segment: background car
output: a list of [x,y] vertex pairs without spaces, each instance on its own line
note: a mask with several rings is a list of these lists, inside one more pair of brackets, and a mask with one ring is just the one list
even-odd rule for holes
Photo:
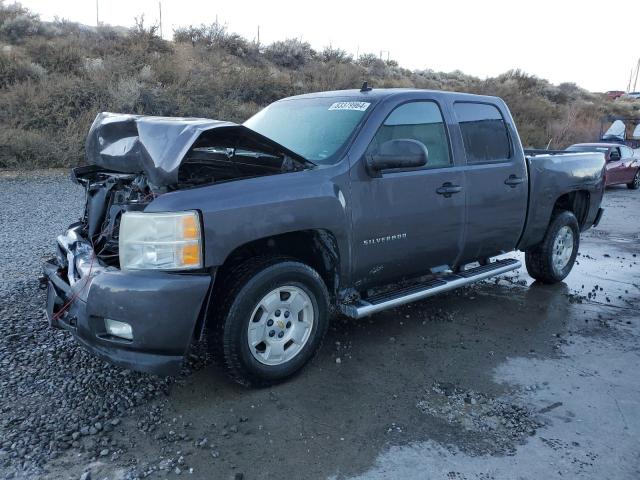
[[640,159],[634,150],[627,146],[613,143],[582,143],[569,146],[566,151],[601,152],[605,154],[606,164],[606,185],[626,184],[629,189],[636,189],[640,188]]
[[604,94],[612,100],[614,100],[620,97],[625,94],[625,92],[620,90],[614,90],[610,91],[604,92],[606,93]]

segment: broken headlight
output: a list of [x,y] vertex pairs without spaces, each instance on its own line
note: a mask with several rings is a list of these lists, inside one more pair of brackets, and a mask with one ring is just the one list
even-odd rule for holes
[[119,247],[120,267],[124,270],[145,270],[149,269],[164,270],[175,270],[196,269],[202,267],[202,244],[199,214],[193,210],[188,212],[162,213],[127,212],[123,214],[120,227],[119,238]]

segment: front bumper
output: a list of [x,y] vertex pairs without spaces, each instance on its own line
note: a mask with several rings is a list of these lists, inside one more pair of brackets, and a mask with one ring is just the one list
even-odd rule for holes
[[[85,348],[99,357],[117,365],[134,370],[161,375],[174,375],[179,373],[185,355],[192,341],[196,324],[204,309],[212,281],[211,274],[181,274],[161,272],[126,272],[98,265],[73,282],[69,280],[68,266],[63,266],[60,257],[45,262],[43,282],[47,289],[46,312],[50,325],[70,331]],[[106,331],[104,318],[117,320],[131,325],[133,336],[132,340],[111,336]],[[67,244],[63,247],[69,260],[73,262],[75,246]]]

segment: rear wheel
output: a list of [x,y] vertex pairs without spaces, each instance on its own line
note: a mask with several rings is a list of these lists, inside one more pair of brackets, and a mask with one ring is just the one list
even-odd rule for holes
[[554,217],[549,225],[542,242],[525,253],[525,261],[527,270],[530,276],[539,281],[550,284],[562,281],[571,271],[577,255],[579,246],[579,226],[575,215],[568,211],[563,211]]
[[632,181],[626,185],[628,188],[634,190],[640,188],[640,169],[638,169]]
[[329,296],[326,286],[318,273],[307,265],[292,259],[281,257],[251,259],[238,267],[225,279],[223,291],[216,295],[212,324],[209,330],[209,342],[215,357],[232,379],[244,385],[261,386],[272,384],[290,377],[297,372],[311,359],[318,349],[328,326]]

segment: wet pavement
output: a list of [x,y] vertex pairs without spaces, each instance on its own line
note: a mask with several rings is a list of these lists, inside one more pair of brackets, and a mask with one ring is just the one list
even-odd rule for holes
[[525,270],[357,321],[341,317],[335,320],[317,358],[296,379],[268,389],[248,390],[228,382],[213,364],[177,380],[167,393],[133,408],[113,432],[122,452],[114,457],[96,458],[75,451],[48,462],[45,478],[76,478],[90,470],[93,478],[164,477],[261,479],[265,478],[460,479],[537,479],[541,478],[640,479],[640,193],[622,188],[610,188],[604,198],[605,214],[600,227],[583,235],[578,263],[564,284],[549,286],[532,283]]

